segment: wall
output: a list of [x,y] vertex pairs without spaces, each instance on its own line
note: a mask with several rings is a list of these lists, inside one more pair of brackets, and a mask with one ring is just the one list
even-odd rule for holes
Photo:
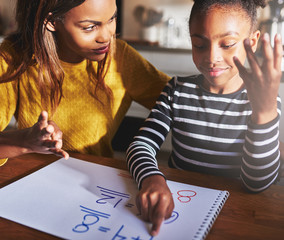
[[0,3],[0,17],[3,23],[4,27],[4,32],[0,34],[6,34],[14,30],[15,30],[16,26],[14,18],[15,6],[16,0],[1,0]]
[[[143,36],[143,28],[136,19],[134,15],[134,10],[138,5],[142,5],[147,9],[151,8],[164,13],[161,23],[156,25],[155,29],[151,30],[150,34],[158,36],[157,37],[146,39],[154,42],[158,42],[160,46],[174,48],[191,48],[191,43],[189,37],[188,28],[188,24],[187,24],[193,2],[192,0],[123,0],[122,31],[122,38],[129,40],[145,40]],[[259,16],[259,22],[269,18],[270,14],[270,10],[268,6],[264,9],[260,9],[258,14]],[[173,20],[174,26],[170,31],[166,28],[167,22],[169,19]],[[170,42],[165,39],[169,36],[173,36]]]
[[123,3],[122,30],[122,38],[126,39],[137,40],[141,39],[141,30],[143,29],[139,23],[136,19],[134,15],[134,10],[138,5],[142,5],[147,9],[151,8],[163,13],[162,19],[160,23],[156,25],[157,29],[156,29],[158,37],[158,41],[162,44],[166,45],[168,43],[163,43],[167,35],[167,30],[166,25],[168,20],[171,19],[173,23],[172,32],[168,35],[175,36],[172,42],[175,41],[171,47],[186,48],[190,48],[189,36],[187,23],[193,1],[189,0],[128,0],[124,0]]

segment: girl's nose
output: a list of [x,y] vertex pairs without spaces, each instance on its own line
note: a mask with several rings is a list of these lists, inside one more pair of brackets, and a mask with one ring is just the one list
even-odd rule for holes
[[217,46],[212,46],[208,49],[207,60],[210,64],[215,64],[213,63],[220,62],[222,59],[222,55],[219,47]]

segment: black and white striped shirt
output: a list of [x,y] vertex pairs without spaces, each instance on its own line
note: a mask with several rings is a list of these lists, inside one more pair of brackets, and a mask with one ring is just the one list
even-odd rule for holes
[[156,174],[164,175],[159,171],[155,156],[170,130],[172,130],[172,152],[169,161],[169,165],[176,168],[233,177],[240,177],[248,190],[256,192],[266,189],[277,179],[280,166],[279,139],[279,121],[281,113],[281,99],[277,97],[278,109],[278,117],[269,123],[261,125],[254,124],[249,120],[252,112],[245,88],[231,94],[212,94],[201,87],[202,75],[188,77],[176,77],[171,80],[164,89],[147,119],[130,145],[127,151],[127,160],[129,169],[139,186],[145,177]]

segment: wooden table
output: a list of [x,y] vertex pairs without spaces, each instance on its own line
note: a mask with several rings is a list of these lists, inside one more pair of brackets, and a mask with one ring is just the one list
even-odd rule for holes
[[[189,184],[229,191],[230,195],[207,237],[206,240],[218,239],[233,240],[235,239],[242,240],[248,239],[253,240],[262,240],[284,239],[284,186],[273,185],[268,189],[263,192],[256,194],[252,194],[245,191],[238,180],[208,175],[192,172],[187,172],[174,169],[161,168],[168,179]],[[4,166],[0,167],[0,188],[53,162],[58,159],[54,156],[46,155],[29,154],[19,157],[10,159]],[[16,223],[2,218],[0,218],[0,239],[6,240],[15,239],[32,240],[59,239],[53,236]],[[125,161],[79,154],[71,154],[71,156],[88,161],[127,170]]]

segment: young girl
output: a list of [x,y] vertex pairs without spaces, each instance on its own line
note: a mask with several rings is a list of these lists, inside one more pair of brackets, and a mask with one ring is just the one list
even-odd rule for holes
[[[0,130],[5,129],[14,114],[21,130],[0,133],[0,157],[10,157],[29,152],[55,153],[68,158],[67,151],[71,151],[106,156],[112,156],[111,142],[114,135],[133,100],[150,109],[170,77],[158,71],[135,51],[123,41],[115,39],[116,22],[117,10],[115,0],[17,0],[16,18],[18,25],[18,31],[5,39],[0,48]],[[63,140],[63,150],[61,149]]]
[[[174,77],[164,89],[147,119],[127,151],[128,166],[140,189],[137,202],[144,219],[153,223],[151,235],[156,235],[164,218],[170,217],[174,206],[172,197],[163,175],[158,168],[155,156],[170,129],[172,130],[172,151],[169,161],[169,165],[176,168],[232,177],[239,177],[246,188],[253,192],[259,192],[269,187],[277,179],[280,165],[279,158],[279,151],[278,130],[280,111],[280,99],[277,95],[281,77],[282,42],[279,34],[275,38],[275,46],[274,51],[270,46],[268,33],[262,36],[263,52],[263,63],[259,64],[254,54],[261,33],[256,28],[257,6],[265,7],[264,1],[256,0],[199,0],[194,3],[189,21],[189,27],[192,44],[193,61],[202,75],[186,77]],[[251,70],[247,70],[243,65],[247,56]]]

